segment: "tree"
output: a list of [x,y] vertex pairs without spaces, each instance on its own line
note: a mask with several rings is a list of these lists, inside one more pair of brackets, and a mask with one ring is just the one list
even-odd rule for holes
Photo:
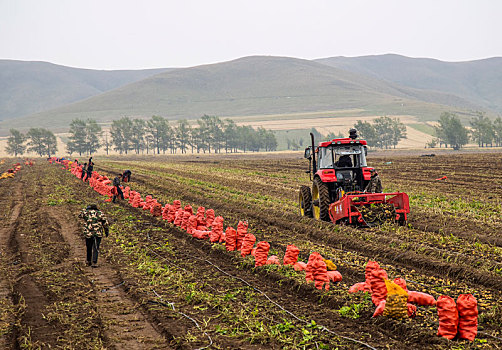
[[50,131],[46,129],[38,128],[32,128],[27,132],[28,144],[28,150],[37,153],[41,158],[45,153],[49,158],[53,154],[57,152],[57,140],[54,134]]
[[163,135],[167,132],[168,124],[167,120],[165,118],[158,116],[152,116],[152,118],[147,121],[147,130],[153,142],[153,144],[157,151],[157,154],[160,154],[161,145],[163,137]]
[[26,137],[22,133],[15,129],[10,129],[11,136],[9,136],[7,143],[7,145],[5,149],[8,154],[13,155],[16,157],[18,154],[20,155],[24,154],[26,147],[27,146],[22,144],[26,141]]
[[112,144],[114,145],[114,149],[121,154],[123,153],[127,154],[129,150],[133,149],[132,142],[132,129],[133,123],[131,119],[127,117],[124,117],[120,119],[113,121],[110,131],[112,139]]
[[459,118],[455,114],[448,112],[442,113],[438,122],[438,125],[434,127],[435,131],[440,143],[440,145],[443,144],[447,147],[450,145],[455,149],[459,149],[468,143],[469,139],[468,135],[468,131],[461,123]]
[[139,154],[141,150],[142,150],[146,147],[145,143],[146,125],[146,121],[142,119],[134,119],[132,122],[131,143],[132,147],[137,155],[138,154]]
[[494,127],[490,119],[480,112],[477,112],[477,116],[473,118],[470,122],[472,130],[471,131],[471,135],[473,140],[478,143],[478,146],[483,147],[487,146],[489,144],[493,145],[493,140],[495,137],[495,132]]
[[237,151],[238,140],[239,134],[238,136],[238,131],[236,123],[232,120],[227,118],[224,122],[223,127],[224,128],[223,132],[225,141],[224,140],[225,146],[225,151],[227,154],[229,149],[231,153]]
[[75,119],[71,121],[69,133],[69,140],[66,145],[67,151],[71,154],[75,152],[79,153],[80,156],[86,152],[86,146],[87,148],[86,139],[86,124],[84,120],[80,119]]
[[392,121],[392,133],[391,142],[395,149],[398,142],[402,139],[406,139],[407,137],[406,131],[406,127],[403,123],[402,124],[398,118],[394,118]]
[[86,144],[86,151],[90,156],[97,151],[101,147],[100,138],[102,134],[102,130],[101,126],[97,124],[96,120],[92,119],[87,119],[85,128]]
[[495,141],[497,146],[502,146],[502,119],[500,116],[496,118],[493,123],[493,129],[495,137]]
[[374,147],[379,147],[376,131],[374,126],[368,122],[364,122],[360,120],[358,120],[354,126],[358,131],[360,137],[366,140],[369,146]]
[[177,146],[181,151],[182,153],[186,153],[186,148],[190,141],[190,128],[187,120],[183,119],[178,121],[178,125],[175,131],[176,136]]
[[368,145],[387,149],[393,146],[395,148],[401,139],[407,138],[406,133],[406,126],[400,122],[398,118],[393,119],[387,116],[375,118],[374,123],[367,122],[363,122],[359,120],[357,122],[354,126],[358,131],[360,136],[368,142]]

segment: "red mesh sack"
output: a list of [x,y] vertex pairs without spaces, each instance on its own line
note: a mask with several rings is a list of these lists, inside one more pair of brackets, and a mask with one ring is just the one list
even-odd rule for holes
[[459,317],[455,301],[451,297],[442,295],[437,300],[436,306],[437,308],[439,321],[438,336],[441,336],[451,340],[456,337]]
[[299,249],[294,245],[288,245],[287,247],[283,261],[283,264],[286,265],[294,265],[297,261],[299,253]]
[[473,342],[477,334],[478,322],[478,315],[477,300],[473,295],[469,294],[461,294],[457,299],[457,306],[459,317],[458,330],[458,334],[459,338],[465,339]]
[[294,270],[297,271],[305,271],[307,266],[307,264],[305,262],[300,261],[296,262],[293,266]]
[[173,206],[175,210],[176,211],[181,208],[181,201],[179,200],[174,200],[173,202]]
[[181,226],[182,220],[185,212],[184,211],[182,208],[180,208],[176,211],[175,215],[174,224],[176,226]]
[[384,311],[386,302],[386,300],[381,300],[379,304],[377,306],[372,317],[374,318],[382,315]]
[[193,231],[196,230],[197,221],[197,217],[195,215],[191,215],[188,220],[187,229],[187,233],[189,234],[193,234],[192,230]]
[[327,273],[328,277],[331,282],[338,282],[342,281],[342,276],[340,272],[338,271],[327,271]]
[[187,204],[184,208],[184,212],[185,211],[190,213],[191,216],[193,213],[193,209],[191,205]]
[[377,270],[373,270],[371,274],[370,281],[370,285],[372,293],[372,300],[374,305],[378,305],[381,300],[385,300],[387,295],[387,290],[385,282],[385,279],[388,279],[387,273],[382,268]]
[[118,192],[116,188],[116,187],[113,187],[111,190],[111,194],[116,196],[117,194],[118,196]]
[[416,315],[417,308],[416,305],[412,305],[414,304],[407,303],[407,313],[409,318],[414,318]]
[[183,212],[182,221],[180,227],[185,230],[186,230],[188,225],[188,221],[190,217],[192,215],[189,211],[185,211]]
[[402,288],[403,290],[408,291],[407,287],[406,282],[404,279],[400,278],[396,278],[392,281],[396,284]]
[[213,239],[217,239],[213,242],[224,242],[223,225],[224,220],[223,217],[219,216],[214,220],[211,232]]
[[246,234],[243,240],[241,247],[241,256],[244,257],[250,254],[256,241],[256,237],[253,234],[249,233],[247,234]]
[[426,293],[419,292],[413,291],[408,291],[408,302],[418,304],[416,305],[431,306],[436,304],[436,302],[433,296]]
[[225,233],[225,237],[226,247],[227,251],[234,251],[236,247],[236,230],[233,228],[229,226],[226,230]]
[[136,208],[140,207],[141,201],[141,196],[139,192],[137,192],[134,198],[132,203],[132,207]]
[[130,191],[129,200],[130,201],[128,201],[131,206],[136,195],[136,191]]
[[145,203],[143,207],[143,210],[150,210],[151,205],[153,204],[152,201],[153,203],[152,197],[151,195],[147,195],[145,198]]
[[375,270],[381,269],[380,268],[379,264],[375,261],[369,260],[365,268],[365,280],[367,284],[371,287],[372,272]]
[[[350,287],[348,292],[351,293],[355,293],[360,291],[365,292],[371,292],[370,286],[365,282],[360,282],[355,284]],[[382,311],[383,313],[383,308]]]
[[213,222],[215,218],[215,214],[213,209],[208,209],[206,212],[206,227],[211,227]]
[[277,265],[281,265],[280,262],[279,258],[275,255],[273,255],[269,257],[266,262],[266,265],[270,265],[274,264]]
[[309,257],[306,269],[306,282],[314,281],[316,289],[322,289],[324,285],[326,290],[329,290],[329,279],[327,273],[327,268],[325,263],[321,255],[317,252],[313,252]]
[[266,264],[269,250],[270,249],[270,245],[268,242],[262,241],[257,244],[257,245],[255,253],[255,267],[262,266]]
[[162,219],[164,220],[168,220],[169,216],[169,213],[172,207],[172,205],[168,203],[167,203],[162,210]]
[[130,187],[128,186],[126,186],[123,192],[124,196],[124,199],[128,199],[130,194]]
[[194,238],[203,239],[207,239],[209,236],[211,232],[212,231],[206,231],[194,230],[193,229],[192,234]]
[[245,235],[247,234],[248,224],[246,221],[239,221],[237,228],[236,245],[236,250],[240,250],[241,248],[242,242],[244,238]]
[[201,206],[199,207],[198,207],[196,216],[197,218],[197,226],[205,227],[206,225],[205,212],[205,208]]
[[151,210],[151,212],[154,217],[161,216],[162,214],[162,207],[160,203],[156,202],[153,206]]

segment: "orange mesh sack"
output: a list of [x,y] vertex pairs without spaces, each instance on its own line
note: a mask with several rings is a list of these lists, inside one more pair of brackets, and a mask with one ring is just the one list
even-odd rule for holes
[[395,283],[385,278],[385,283],[387,290],[387,292],[385,308],[383,312],[383,316],[384,316],[396,319],[404,319],[408,317],[408,304],[407,306],[408,295],[406,291]]
[[386,302],[386,300],[381,300],[379,304],[377,306],[372,317],[374,318],[382,315],[384,311]]
[[403,278],[396,278],[392,281],[406,291],[408,291],[407,287],[406,282]]
[[269,257],[266,262],[267,265],[281,265],[278,256],[274,255],[273,255]]
[[206,212],[206,227],[211,227],[213,222],[215,218],[215,214],[213,209],[208,209]]
[[193,209],[191,205],[187,204],[184,208],[184,212],[185,211],[190,213],[191,216],[193,213]]
[[123,192],[124,196],[124,199],[128,199],[129,197],[130,191],[130,187],[128,186],[126,186]]
[[174,224],[176,226],[181,226],[182,220],[185,212],[184,211],[182,208],[180,208],[176,211],[175,215]]
[[338,271],[327,271],[327,273],[328,277],[331,282],[338,282],[342,281],[342,276],[340,272]]
[[288,245],[287,247],[283,261],[283,264],[286,265],[294,265],[297,261],[299,253],[299,249],[294,245]]
[[256,237],[253,234],[249,233],[247,234],[246,234],[243,240],[241,247],[241,256],[244,257],[250,254],[256,241]]
[[245,235],[247,234],[248,224],[246,221],[239,221],[237,228],[236,245],[236,250],[240,250],[241,248],[242,242],[244,238]]
[[257,245],[255,253],[255,267],[262,266],[266,265],[268,254],[270,247],[269,243],[264,241],[260,241]]
[[197,221],[197,217],[195,215],[191,215],[188,220],[187,229],[187,233],[189,234],[193,234],[192,230],[196,230]]
[[305,262],[301,261],[297,261],[293,266],[294,270],[297,271],[306,271],[307,265]]
[[152,215],[156,217],[162,215],[162,207],[160,203],[156,202],[153,206],[151,210]]
[[223,221],[224,221],[223,217],[219,216],[214,220],[212,228],[210,235],[210,241],[214,243],[218,242],[222,242],[224,241],[223,228]]
[[382,269],[378,269],[372,271],[370,279],[370,285],[372,296],[372,301],[374,305],[378,305],[381,300],[385,300],[387,295],[387,288],[385,282],[386,279],[388,279],[387,273]]
[[132,207],[136,208],[140,207],[141,203],[141,196],[139,192],[137,192],[134,198],[132,203]]
[[360,291],[365,292],[370,292],[371,290],[369,286],[366,282],[360,282],[351,286],[348,291],[350,293],[355,293]]
[[131,206],[135,197],[136,193],[135,191],[130,191],[129,198],[128,204],[129,203]]
[[168,203],[167,203],[162,210],[162,219],[164,220],[168,220],[169,216],[169,213],[172,207],[172,205]]
[[207,239],[209,236],[211,232],[212,231],[210,231],[192,230],[192,234],[194,238],[203,239]]
[[321,255],[317,252],[313,252],[309,257],[306,269],[306,282],[314,281],[316,289],[322,289],[324,285],[326,290],[329,290],[329,278],[327,274],[327,268],[325,263]]
[[469,294],[461,294],[457,299],[457,306],[459,317],[458,330],[458,334],[459,338],[466,339],[473,342],[477,334],[478,322],[478,315],[477,300],[473,295]]
[[433,296],[426,293],[414,291],[408,291],[408,302],[417,304],[418,305],[427,306],[431,306],[436,304],[436,302]]
[[379,270],[380,268],[379,264],[375,261],[369,260],[365,268],[365,280],[367,284],[371,287],[372,276],[372,272],[375,270]]
[[181,208],[181,201],[179,200],[174,200],[173,202],[173,206],[175,210],[176,211]]
[[186,230],[188,225],[188,221],[190,217],[191,215],[192,217],[192,213],[188,211],[184,211],[183,213],[181,225],[180,227],[185,230]]
[[442,295],[437,300],[436,304],[438,315],[439,321],[438,336],[441,336],[451,340],[456,337],[459,317],[455,301],[451,297]]
[[229,226],[228,226],[225,232],[225,237],[226,247],[227,251],[234,251],[236,247],[236,235],[237,237],[236,231],[235,229]]
[[416,315],[417,308],[416,305],[412,305],[414,304],[407,303],[407,313],[409,318],[414,318]]
[[205,212],[205,208],[201,206],[199,207],[198,207],[196,216],[197,218],[197,226],[201,226],[205,227],[206,225]]

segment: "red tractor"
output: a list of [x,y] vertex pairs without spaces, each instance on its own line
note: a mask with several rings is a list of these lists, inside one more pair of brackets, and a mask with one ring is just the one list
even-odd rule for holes
[[299,203],[301,216],[313,217],[318,220],[331,221],[336,224],[344,223],[370,227],[390,221],[395,221],[402,225],[406,225],[407,215],[409,211],[409,199],[406,193],[399,192],[391,193],[370,193],[364,192],[371,178],[371,167],[367,166],[366,160],[367,150],[367,141],[358,139],[356,130],[351,128],[349,138],[342,138],[321,142],[315,147],[313,134],[311,134],[312,145],[305,149],[305,158],[309,159],[309,172],[312,183],[312,190],[307,186],[300,186]]

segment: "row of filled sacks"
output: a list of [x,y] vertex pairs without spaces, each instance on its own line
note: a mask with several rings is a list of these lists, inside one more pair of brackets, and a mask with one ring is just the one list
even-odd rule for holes
[[378,263],[370,260],[366,265],[365,274],[365,282],[356,283],[349,289],[349,293],[354,293],[359,291],[370,292],[373,302],[377,307],[372,317],[376,317],[381,315],[396,318],[415,317],[417,308],[416,305],[425,306],[436,306],[438,312],[439,324],[438,335],[451,339],[457,336],[460,338],[473,341],[477,333],[477,320],[478,312],[476,299],[470,294],[462,294],[458,297],[457,304],[450,296],[440,296],[436,302],[432,295],[426,293],[408,290],[405,279],[397,278],[392,281],[389,280],[386,271],[381,269]]

